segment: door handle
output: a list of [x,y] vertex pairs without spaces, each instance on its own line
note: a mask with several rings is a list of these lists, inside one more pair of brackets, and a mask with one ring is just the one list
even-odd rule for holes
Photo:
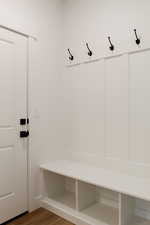
[[20,131],[20,138],[27,138],[29,135],[29,131],[28,130],[26,131]]

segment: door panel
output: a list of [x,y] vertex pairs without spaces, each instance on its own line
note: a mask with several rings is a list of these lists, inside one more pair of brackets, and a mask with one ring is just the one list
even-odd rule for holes
[[1,136],[0,143],[0,147],[1,151],[3,147],[4,148],[8,146],[13,146],[14,144],[15,136],[15,132],[13,128],[11,127],[6,128],[8,127],[6,127],[2,128],[4,127],[0,127],[0,138]]
[[[13,59],[14,52],[13,43],[4,42],[4,40],[2,41],[0,40],[0,84],[0,88],[1,92],[0,97],[0,105],[3,107],[0,107],[0,125],[3,126],[12,126],[14,121],[14,97],[15,97],[13,92],[14,90],[14,57]],[[4,93],[6,92],[7,94]]]
[[26,211],[27,209],[27,140],[19,138],[19,133],[21,129],[19,122],[21,118],[26,118],[27,114],[26,109],[27,107],[26,94],[27,59],[27,38],[4,29],[0,29],[0,107],[0,174],[0,180],[1,178],[0,187],[0,224]]
[[1,168],[0,174],[1,180],[0,197],[4,197],[11,193],[13,193],[15,192],[15,188],[13,179],[15,175],[15,162],[14,151],[14,147],[7,147],[2,149],[0,154],[1,156],[0,160]]

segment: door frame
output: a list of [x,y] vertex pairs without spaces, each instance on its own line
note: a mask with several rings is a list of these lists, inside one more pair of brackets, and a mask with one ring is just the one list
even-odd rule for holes
[[6,30],[10,31],[14,33],[16,33],[22,36],[26,36],[25,37],[33,39],[35,41],[37,41],[37,38],[35,36],[25,33],[21,31],[18,31],[17,29],[10,27],[0,24],[0,28],[2,28]]

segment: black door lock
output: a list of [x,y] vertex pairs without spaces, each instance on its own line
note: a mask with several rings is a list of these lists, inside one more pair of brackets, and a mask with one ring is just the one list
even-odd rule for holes
[[26,120],[27,119],[24,118],[20,119],[20,125],[26,125]]
[[29,124],[29,118],[25,119],[27,118],[21,118],[20,121],[20,125],[24,125]]
[[20,138],[27,138],[29,135],[29,131],[20,131]]

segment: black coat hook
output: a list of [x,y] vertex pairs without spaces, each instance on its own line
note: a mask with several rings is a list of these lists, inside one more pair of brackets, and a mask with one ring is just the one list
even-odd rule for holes
[[134,28],[135,36],[136,36],[136,40],[135,40],[137,45],[138,45],[142,42],[141,41],[137,34],[137,30],[135,29]]
[[108,38],[110,45],[110,47],[109,47],[111,51],[114,51],[114,45],[112,44],[110,36]]
[[88,43],[86,43],[86,44],[88,51],[88,55],[91,56],[93,55],[93,53],[90,49]]
[[69,57],[69,58],[72,62],[74,59],[74,57],[71,53],[69,48],[68,50],[70,56]]

